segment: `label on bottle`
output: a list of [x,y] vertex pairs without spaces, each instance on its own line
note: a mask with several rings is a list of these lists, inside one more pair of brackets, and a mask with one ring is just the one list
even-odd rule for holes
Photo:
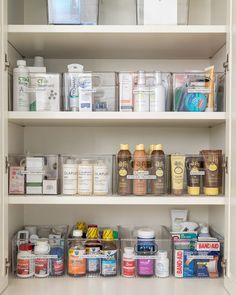
[[122,265],[123,273],[122,271],[123,276],[128,277],[134,277],[135,275],[135,260],[131,258],[123,258],[123,267]]
[[[100,258],[87,258],[87,272],[99,272],[100,270]],[[93,255],[99,255],[100,253],[100,247],[87,247],[86,250],[86,254]]]
[[85,249],[83,249],[79,250],[71,248],[70,250],[69,248],[68,263],[68,273],[71,275],[77,276],[86,274],[86,258],[83,258],[80,256],[85,255]]
[[26,277],[30,275],[32,273],[31,264],[29,259],[17,259],[17,274],[21,276],[26,276]]
[[63,274],[64,272],[64,259],[62,257],[58,257],[60,258],[52,259],[52,273],[53,275],[57,275],[58,276]]
[[109,176],[108,169],[106,165],[95,165],[94,168],[94,194],[108,194],[109,190]]
[[93,178],[92,180],[93,174],[93,169],[92,165],[79,165],[78,168],[78,194],[82,194],[80,195],[87,194],[92,194],[92,190]]
[[104,250],[102,251],[103,255],[107,255],[107,258],[103,258],[101,262],[101,272],[103,276],[113,276],[117,275],[117,250]]
[[149,93],[147,93],[143,91],[137,91],[134,96],[134,112],[149,112]]
[[41,276],[48,275],[49,273],[49,259],[47,258],[38,258],[36,259],[35,260],[35,275],[39,275]]
[[68,97],[70,110],[74,109],[78,110],[79,108],[79,75],[77,73],[73,74],[70,73],[69,76],[69,90]]
[[156,260],[152,259],[138,259],[137,264],[138,271],[138,275],[143,276],[150,276],[154,275],[154,261]]
[[63,194],[76,194],[77,192],[77,173],[78,173],[76,164],[68,165],[69,164],[64,164],[63,169]]
[[29,87],[29,77],[28,73],[15,73],[14,76],[15,83],[14,84],[15,88],[16,102],[15,100],[16,105],[16,109],[13,110],[18,111],[29,111],[29,91],[28,93]]
[[164,261],[158,260],[156,262],[156,276],[161,277],[168,277],[169,275],[169,264],[168,260]]

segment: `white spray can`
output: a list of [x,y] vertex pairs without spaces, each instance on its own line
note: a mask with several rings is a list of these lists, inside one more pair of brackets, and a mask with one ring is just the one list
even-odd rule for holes
[[13,110],[16,111],[29,111],[30,106],[29,85],[29,70],[26,66],[26,61],[24,60],[18,60],[17,63],[17,68],[14,69],[13,74]]

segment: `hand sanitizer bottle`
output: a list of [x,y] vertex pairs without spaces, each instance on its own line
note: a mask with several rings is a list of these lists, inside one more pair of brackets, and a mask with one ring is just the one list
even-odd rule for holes
[[155,72],[155,84],[154,88],[151,92],[150,97],[150,112],[165,112],[166,98],[166,93],[165,88],[162,82],[162,76],[161,72]]
[[139,71],[138,74],[138,80],[137,85],[134,89],[134,112],[149,112],[149,92],[145,82],[145,72],[143,71]]

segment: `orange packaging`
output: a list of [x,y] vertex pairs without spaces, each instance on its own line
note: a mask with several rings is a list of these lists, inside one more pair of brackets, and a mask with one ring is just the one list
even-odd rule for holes
[[71,248],[70,250],[69,248],[68,263],[68,274],[72,276],[84,276],[86,273],[86,258],[81,258],[82,255],[85,255],[85,249],[81,250],[79,250]]

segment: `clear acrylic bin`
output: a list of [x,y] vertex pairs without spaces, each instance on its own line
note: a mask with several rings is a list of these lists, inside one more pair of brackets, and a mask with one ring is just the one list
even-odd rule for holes
[[202,195],[209,196],[215,196],[224,195],[225,177],[225,162],[224,157],[221,150],[202,150],[199,155],[188,155],[174,154],[170,156],[171,185],[171,193],[176,196],[181,196],[185,195],[192,196],[198,196]]
[[66,239],[68,231],[68,226],[64,225],[47,226],[41,225],[37,226],[33,225],[28,225],[14,235],[12,242],[12,273],[19,278],[31,278],[33,277],[38,278],[57,277],[65,275],[66,271]]
[[113,155],[63,155],[61,158],[61,191],[63,195],[68,195],[93,196],[104,196],[112,194],[113,170]]
[[156,72],[149,72],[139,71],[137,72],[119,72],[119,111],[124,112],[163,112],[171,110],[172,96],[172,73]]
[[[158,277],[162,278],[167,277],[172,274],[172,242],[171,235],[168,230],[164,227],[160,227],[154,230],[155,234],[155,239],[138,239],[138,230],[143,229],[147,229],[147,227],[119,226],[119,232],[121,239],[121,272],[122,276],[129,278],[138,277]],[[127,249],[134,254],[126,256],[126,255]],[[159,258],[161,256],[163,257],[164,254],[164,260]]]
[[9,194],[17,194],[21,195],[25,194],[30,195],[57,195],[59,192],[59,155],[9,155]]
[[170,156],[154,155],[153,156],[139,157],[135,159],[133,155],[130,159],[117,158],[116,170],[117,180],[117,189],[118,195],[132,195],[143,196],[149,194],[155,196],[160,196],[169,194],[170,180]]
[[225,111],[225,73],[218,73],[210,74],[206,72],[187,72],[185,73],[177,73],[173,74],[173,110],[178,112],[182,111],[186,112]]
[[202,237],[198,235],[198,232],[177,232],[179,233],[172,232],[173,242],[173,272],[175,277],[180,278],[191,278],[195,277],[200,278],[218,278],[222,274],[221,263],[224,253],[224,238],[211,228],[209,228],[210,237]]
[[64,73],[64,111],[78,111],[82,112],[103,111],[111,111],[109,112],[117,111],[117,95],[118,91],[116,73],[114,72],[92,72],[74,73]]
[[[149,1],[141,0],[137,0],[137,7],[138,25],[156,25],[160,24],[164,25],[168,24],[177,25],[175,24],[182,25],[187,25],[189,20],[189,0],[171,0]],[[172,9],[175,7],[175,10]],[[172,13],[169,12],[172,11]]]
[[69,0],[48,0],[48,24],[64,24],[87,25],[98,25],[98,10],[99,0],[81,0],[75,1]]
[[117,239],[110,240],[110,241],[102,239],[103,233],[102,235],[104,229],[111,229],[109,226],[103,229],[99,228],[99,237],[95,240],[90,240],[87,238],[79,238],[77,239],[72,237],[72,231],[67,241],[67,275],[75,278],[87,276],[88,277],[115,277],[120,275],[120,241]]

